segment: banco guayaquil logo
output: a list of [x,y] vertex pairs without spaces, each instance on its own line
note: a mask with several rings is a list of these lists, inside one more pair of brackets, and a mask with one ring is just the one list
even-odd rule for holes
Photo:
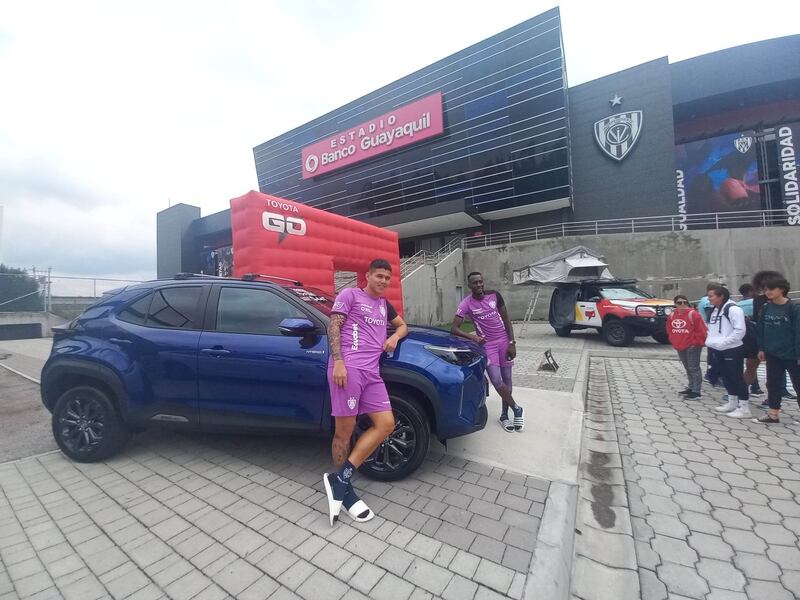
[[642,127],[643,117],[642,111],[629,111],[615,114],[595,122],[594,127],[595,140],[603,152],[613,159],[620,161],[626,157],[639,139]]

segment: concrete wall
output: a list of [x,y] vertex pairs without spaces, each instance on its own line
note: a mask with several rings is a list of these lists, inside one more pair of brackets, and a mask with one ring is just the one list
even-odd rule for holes
[[[714,230],[667,233],[622,234],[572,237],[535,241],[505,246],[465,250],[464,272],[481,271],[488,288],[494,288],[504,294],[512,319],[522,319],[531,297],[532,287],[511,285],[512,271],[547,256],[578,245],[585,245],[604,254],[614,276],[637,278],[642,289],[659,296],[671,299],[676,293],[684,293],[692,299],[703,297],[708,281],[723,281],[735,294],[739,285],[749,281],[754,272],[764,269],[773,269],[784,273],[796,289],[800,288],[800,232],[790,227]],[[547,319],[550,289],[543,288],[535,314],[536,318]]]
[[403,296],[406,322],[422,325],[435,325],[451,322],[456,309],[466,290],[465,275],[461,250],[459,247],[435,265],[423,265],[403,279]]
[[0,325],[34,324],[37,323],[42,325],[42,337],[52,337],[51,327],[64,324],[68,321],[52,313],[40,312],[0,312]]

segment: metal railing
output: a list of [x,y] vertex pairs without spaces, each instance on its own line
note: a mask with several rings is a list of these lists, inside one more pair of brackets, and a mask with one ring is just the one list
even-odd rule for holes
[[434,252],[426,250],[421,250],[411,256],[401,260],[401,280],[423,264],[436,265],[453,252],[462,247],[464,237],[460,236],[455,238],[438,250]]
[[786,225],[786,212],[781,209],[758,211],[747,211],[642,217],[590,221],[568,222],[514,230],[506,232],[464,238],[462,247],[466,249],[508,244],[526,241],[574,236],[622,233],[671,232],[711,229],[723,229],[747,227],[765,227]]

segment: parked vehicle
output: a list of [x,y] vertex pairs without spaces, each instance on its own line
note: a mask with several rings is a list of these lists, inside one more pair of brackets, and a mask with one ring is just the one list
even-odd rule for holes
[[[651,336],[660,344],[667,344],[666,319],[674,307],[672,301],[656,298],[636,287],[636,279],[588,279],[576,283],[556,285],[551,302],[551,322],[557,335],[564,338],[574,330],[596,328],[610,346],[627,346],[638,336]],[[568,326],[553,322],[553,306],[559,302],[558,294],[569,294],[575,297],[574,322]]]
[[[121,451],[132,432],[157,424],[179,429],[250,433],[275,432],[329,435],[332,427],[326,369],[328,358],[327,325],[333,298],[296,282],[261,276],[247,276],[241,280],[181,274],[172,279],[148,282],[114,290],[63,328],[55,328],[52,352],[42,371],[42,400],[52,415],[52,431],[63,453],[79,462],[101,461]],[[397,422],[395,430],[362,466],[363,473],[375,479],[396,480],[411,474],[423,461],[432,435],[443,441],[483,429],[487,420],[484,353],[478,346],[441,330],[413,326],[391,356],[382,357],[381,374],[387,384]]]

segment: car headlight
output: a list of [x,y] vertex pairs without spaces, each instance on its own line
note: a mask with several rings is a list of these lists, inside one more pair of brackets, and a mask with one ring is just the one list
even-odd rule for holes
[[470,349],[461,347],[446,346],[426,345],[425,349],[448,362],[455,365],[464,366],[472,363],[478,355]]
[[636,312],[638,316],[649,317],[653,317],[657,315],[657,311],[653,308],[649,307],[643,307],[639,306],[641,307],[637,307]]

